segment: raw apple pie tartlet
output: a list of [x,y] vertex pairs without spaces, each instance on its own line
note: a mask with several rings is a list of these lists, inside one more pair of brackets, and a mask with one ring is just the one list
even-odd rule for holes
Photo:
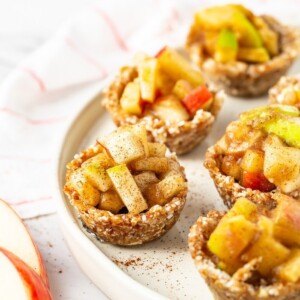
[[239,198],[231,209],[226,213],[211,210],[206,217],[199,217],[196,223],[191,228],[189,236],[189,246],[192,257],[199,272],[203,277],[210,288],[216,300],[257,300],[261,299],[286,300],[295,300],[300,299],[300,219],[300,203],[292,198],[276,192],[272,197],[278,204],[276,208],[270,211],[261,211],[259,206],[246,198]]
[[150,241],[161,236],[175,224],[186,201],[187,185],[183,167],[180,166],[174,154],[166,156],[166,145],[148,142],[146,130],[142,124],[122,126],[107,136],[98,140],[96,144],[74,156],[74,158],[67,166],[66,182],[64,190],[71,203],[77,210],[83,225],[100,239],[117,245],[135,245]]
[[213,146],[208,149],[204,165],[209,171],[219,193],[228,207],[231,207],[238,197],[246,196],[253,201],[271,208],[276,204],[271,196],[275,191],[279,191],[300,201],[300,122],[299,111],[295,106],[279,105],[280,104],[257,108],[241,114],[239,120],[230,123],[226,130],[225,135]]
[[107,89],[103,103],[111,115],[116,125],[143,123],[146,127],[149,138],[153,141],[166,144],[171,151],[180,154],[187,153],[200,143],[210,130],[221,107],[225,95],[221,92],[214,92],[207,87],[200,72],[191,65],[189,61],[174,50],[167,47],[159,52],[155,57],[140,55],[136,57],[134,65],[121,68],[119,74]]
[[280,77],[284,75],[298,55],[300,48],[300,37],[299,32],[295,29],[284,25],[270,16],[265,15],[261,16],[257,16],[241,5],[227,4],[229,5],[210,7],[197,12],[196,13],[186,41],[186,48],[190,54],[192,60],[200,66],[207,80],[211,83],[218,89],[224,89],[228,94],[236,96],[254,96],[266,93],[268,89],[278,81]]
[[285,76],[281,78],[280,79],[276,85],[269,90],[269,103],[272,104],[277,103],[282,104],[293,105],[297,107],[298,108],[300,108],[300,74],[296,75],[290,76]]

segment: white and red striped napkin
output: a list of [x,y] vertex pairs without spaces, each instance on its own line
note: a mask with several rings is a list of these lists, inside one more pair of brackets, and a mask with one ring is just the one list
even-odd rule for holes
[[[129,61],[135,52],[142,50],[153,54],[165,45],[182,46],[195,9],[214,4],[221,4],[229,1],[219,0],[213,1],[171,0],[112,0],[100,2],[97,6],[88,8],[79,15],[71,20],[51,39],[18,67],[7,79],[0,88],[0,197],[12,204],[24,218],[53,212],[55,208],[51,189],[53,177],[51,169],[59,138],[74,114],[90,96],[94,95],[100,86],[99,82],[116,70],[123,64]],[[244,3],[256,12],[273,14],[283,21],[297,24],[297,10],[300,6],[299,0],[254,0],[250,1],[233,1]]]

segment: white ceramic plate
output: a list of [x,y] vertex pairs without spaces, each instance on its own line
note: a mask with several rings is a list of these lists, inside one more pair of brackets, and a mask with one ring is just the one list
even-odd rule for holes
[[[110,132],[115,128],[107,112],[100,106],[101,92],[86,105],[75,118],[68,130],[62,143],[58,160],[56,173],[57,179],[55,188],[57,195],[59,212],[64,235],[73,254],[82,269],[101,290],[112,299],[122,299],[126,294],[126,299],[202,299],[209,300],[214,299],[207,286],[197,272],[188,251],[187,240],[189,229],[199,216],[212,209],[225,209],[212,181],[203,165],[203,161],[206,149],[217,141],[223,134],[225,128],[230,121],[236,119],[239,113],[253,107],[266,104],[267,97],[256,99],[245,99],[231,98],[227,99],[212,132],[199,147],[189,154],[180,158],[180,162],[185,166],[189,184],[188,200],[179,220],[175,226],[165,235],[161,238],[145,245],[132,247],[119,247],[100,242],[83,229],[75,213],[62,192],[63,189],[66,163],[71,160],[76,153],[94,143],[96,138]],[[294,66],[290,73],[300,72],[300,60]]]

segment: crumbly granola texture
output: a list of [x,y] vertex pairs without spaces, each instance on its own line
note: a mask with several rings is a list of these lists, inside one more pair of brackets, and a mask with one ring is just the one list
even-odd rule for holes
[[[186,200],[187,190],[181,192],[164,206],[157,205],[153,206],[145,212],[135,215],[130,213],[122,214],[113,214],[108,211],[99,209],[91,205],[86,204],[72,187],[65,185],[65,192],[71,204],[77,211],[80,219],[89,232],[94,234],[100,240],[114,244],[124,246],[129,246],[141,244],[155,239],[161,236],[169,230],[176,222],[184,206]],[[73,171],[80,167],[83,162],[101,152],[101,145],[95,145],[77,154],[71,162],[67,166],[66,183]],[[184,175],[184,170],[182,166],[179,171]],[[176,160],[176,155],[171,157]]]
[[[285,103],[285,97],[289,97],[289,95],[286,95],[285,91],[290,88],[294,89],[293,88],[295,85],[299,90],[300,86],[300,74],[289,76],[284,76],[280,78],[280,79],[269,91],[269,98],[268,100],[269,104],[288,104],[290,103]],[[295,105],[299,110],[300,108],[300,100],[299,100],[294,103],[291,105]]]
[[270,87],[274,85],[287,71],[299,54],[300,48],[300,34],[298,30],[294,28],[286,26],[282,24],[271,16],[263,15],[262,17],[271,28],[278,33],[280,37],[279,41],[281,50],[280,54],[275,56],[269,61],[265,63],[255,64],[249,64],[239,61],[228,64],[217,63],[214,59],[209,57],[200,61],[200,54],[199,30],[194,23],[191,28],[186,41],[186,48],[189,53],[192,60],[202,69],[207,81],[213,85],[218,90],[222,89],[227,93],[234,96],[244,96],[248,97],[257,96],[266,93]]
[[189,121],[183,121],[171,124],[151,115],[147,116],[141,118],[137,116],[128,114],[121,109],[120,100],[125,87],[128,83],[134,80],[138,75],[136,67],[132,66],[128,66],[122,68],[117,76],[114,80],[108,87],[105,93],[103,104],[111,115],[114,122],[118,127],[127,124],[134,124],[141,123],[145,124],[148,134],[148,138],[152,141],[166,144],[169,149],[179,155],[187,153],[197,146],[207,135],[210,131],[221,108],[225,96],[223,92],[213,92],[214,100],[210,110],[209,111],[199,110],[197,112],[193,119]]
[[189,248],[193,259],[197,269],[208,285],[216,300],[265,300],[269,299],[276,300],[295,300],[300,299],[300,283],[267,282],[264,280],[260,280],[259,282],[251,283],[257,264],[257,259],[254,259],[241,268],[232,276],[218,268],[214,262],[212,256],[207,249],[207,243],[210,236],[223,216],[225,214],[217,211],[212,211],[208,213],[207,217],[199,217],[196,223],[191,228],[189,235]]
[[[231,208],[235,202],[237,198],[241,197],[245,197],[257,204],[271,209],[276,206],[276,202],[273,198],[273,194],[280,190],[276,190],[269,192],[262,192],[258,190],[254,190],[241,186],[232,176],[228,176],[222,173],[220,169],[221,164],[223,156],[223,151],[217,143],[216,145],[212,146],[207,150],[204,165],[208,170],[212,179],[213,179],[215,185],[226,206]],[[295,190],[288,195],[295,199],[300,200],[300,190]]]

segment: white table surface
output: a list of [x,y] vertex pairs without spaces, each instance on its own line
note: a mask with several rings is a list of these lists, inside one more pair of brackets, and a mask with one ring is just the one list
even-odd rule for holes
[[[0,85],[9,72],[17,66],[19,62],[32,53],[35,49],[41,45],[63,24],[66,19],[79,12],[85,7],[99,2],[94,0],[0,0]],[[80,270],[67,247],[61,232],[56,214],[41,216],[24,220],[27,225],[41,252],[45,262],[50,282],[51,290],[54,299],[75,300],[81,300],[108,299],[103,294]]]

